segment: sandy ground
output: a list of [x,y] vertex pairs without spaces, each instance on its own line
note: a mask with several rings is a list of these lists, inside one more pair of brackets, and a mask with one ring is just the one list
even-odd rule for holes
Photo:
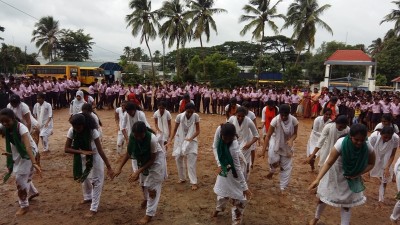
[[[72,155],[65,154],[63,150],[67,131],[69,127],[67,110],[57,110],[54,115],[55,125],[54,133],[50,139],[51,154],[42,157],[43,180],[36,176],[33,181],[40,192],[40,196],[31,202],[31,211],[25,216],[16,218],[14,214],[18,208],[16,189],[13,178],[6,185],[0,185],[0,224],[133,224],[143,216],[145,212],[140,206],[142,195],[141,189],[136,185],[128,184],[128,176],[131,169],[130,162],[125,166],[121,175],[113,181],[106,179],[102,195],[99,210],[95,218],[87,219],[82,216],[89,210],[89,206],[77,204],[82,200],[81,185],[75,182],[72,177]],[[243,224],[287,225],[306,224],[313,216],[315,211],[316,197],[307,191],[308,184],[315,178],[316,174],[311,173],[308,165],[303,165],[302,161],[305,157],[306,144],[310,133],[312,120],[300,120],[299,135],[295,144],[294,168],[287,196],[283,197],[279,196],[278,175],[272,180],[265,179],[268,171],[266,159],[257,158],[249,183],[253,196],[246,209]],[[199,140],[198,170],[199,188],[196,192],[191,190],[189,184],[177,184],[177,175],[175,163],[170,150],[167,157],[169,178],[163,185],[162,194],[157,213],[151,224],[156,225],[166,224],[175,225],[230,224],[231,218],[230,209],[223,213],[216,219],[212,219],[210,215],[215,207],[216,196],[213,191],[215,179],[216,165],[211,148],[214,133],[217,126],[226,119],[222,116],[200,114],[201,120],[201,132]],[[393,197],[396,192],[395,183],[390,183],[387,190],[385,205],[379,209],[377,199],[378,185],[372,181],[367,183],[366,193],[368,200],[365,205],[354,208],[352,212],[352,224],[363,224],[376,225],[389,224],[389,217],[395,202]],[[98,113],[103,123],[104,138],[103,147],[112,164],[114,169],[117,165],[118,157],[116,153],[116,128],[113,111],[99,111]],[[319,223],[326,225],[340,224],[340,208],[327,207]],[[147,120],[154,126],[151,112],[146,112]],[[6,158],[0,158],[0,168],[4,168]],[[4,140],[0,140],[0,152],[4,151]]]

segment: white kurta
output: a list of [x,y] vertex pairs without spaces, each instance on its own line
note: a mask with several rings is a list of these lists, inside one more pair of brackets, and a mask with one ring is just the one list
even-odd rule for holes
[[142,174],[140,174],[140,180],[142,184],[142,186],[148,187],[151,189],[153,189],[163,181],[166,179],[166,165],[165,154],[158,142],[158,138],[153,134],[151,134],[151,141],[150,145],[151,149],[151,153],[155,153],[156,154],[156,158],[153,164],[149,169],[149,173],[146,177]]
[[[336,161],[321,180],[318,187],[317,194],[321,201],[329,205],[336,207],[352,207],[364,204],[366,202],[366,198],[363,193],[364,192],[356,193],[352,192],[349,187],[346,178],[343,176],[342,161],[341,155]],[[340,138],[334,145],[335,150],[340,154],[342,150],[342,143],[345,138]],[[373,147],[367,142],[368,149],[369,153],[373,152]]]
[[160,114],[159,110],[158,110],[154,113],[153,118],[158,120],[158,128],[161,132],[161,133],[157,135],[161,140],[166,141],[168,140],[170,129],[169,131],[168,123],[172,118],[170,112],[167,110],[164,111],[163,115]]
[[193,141],[189,142],[184,140],[187,138],[191,138],[196,131],[196,123],[200,122],[200,118],[197,113],[193,113],[189,119],[187,119],[186,115],[186,111],[182,113],[178,114],[175,120],[176,123],[180,123],[176,134],[174,138],[174,147],[173,151],[172,156],[181,156],[193,153],[193,154],[197,154],[198,152],[198,141],[196,136]]
[[132,129],[133,124],[138,121],[141,121],[145,123],[147,127],[150,127],[149,123],[148,123],[144,112],[142,111],[136,110],[135,114],[133,117],[126,113],[124,119],[122,123],[122,127],[125,129],[126,129],[128,136],[130,136]]
[[351,128],[347,127],[344,130],[340,131],[336,128],[336,123],[328,123],[323,129],[320,137],[316,146],[316,147],[320,148],[318,153],[320,158],[318,164],[321,168],[322,167],[326,160],[331,150],[339,137],[343,135],[348,133],[350,129]]
[[12,107],[10,103],[7,106],[7,108],[12,109],[18,119],[26,126],[27,126],[27,122],[24,117],[24,114],[25,116],[28,112],[30,114],[31,126],[32,127],[28,127],[28,128],[31,132],[34,127],[38,127],[38,123],[31,113],[29,107],[23,102],[21,102],[16,108]]
[[[218,196],[240,200],[246,200],[242,192],[248,189],[246,181],[242,172],[240,161],[240,151],[238,142],[235,139],[229,147],[229,151],[232,157],[234,166],[238,176],[239,177],[235,178],[231,170],[228,172],[227,177],[225,177],[218,175],[216,181],[214,188],[214,191]],[[217,150],[217,146],[220,136],[220,127],[218,127],[215,134],[214,138],[213,149],[215,158],[219,167],[220,165],[218,158]]]
[[[395,124],[391,124],[390,127],[391,125],[394,129],[394,131],[397,135],[399,133],[399,129],[397,125]],[[379,123],[379,125],[378,123],[374,129],[375,131],[379,129],[382,129],[383,128],[383,124],[381,123]]]
[[269,144],[268,156],[269,158],[269,164],[273,164],[279,161],[280,156],[289,157],[293,156],[294,148],[287,145],[287,141],[293,136],[295,126],[297,126],[299,122],[294,116],[290,115],[289,116],[287,121],[282,121],[279,114],[278,116],[274,117],[271,122],[271,126],[275,129],[270,139]]
[[320,116],[316,118],[315,118],[309,140],[308,139],[307,148],[307,157],[312,153],[317,145],[319,139],[321,135],[321,133],[326,124],[330,123],[331,121],[329,118],[325,123],[324,118],[324,116]]
[[239,148],[244,155],[246,162],[245,160],[246,165],[251,163],[251,147],[247,150],[243,150],[243,147],[255,137],[259,137],[258,131],[254,124],[254,122],[248,117],[244,117],[244,119],[240,125],[239,123],[236,116],[231,116],[228,121],[230,123],[234,125],[235,126],[238,137],[237,142],[238,140]]
[[[12,154],[13,159],[14,163],[13,168],[13,172],[18,175],[19,174],[30,174],[32,170],[32,163],[30,159],[26,159],[22,158],[17,149],[16,146],[11,143],[10,143]],[[22,135],[27,134],[29,138],[30,146],[24,146],[28,148],[30,147],[34,154],[35,155],[37,154],[38,150],[36,143],[33,140],[31,136],[27,127],[23,124],[18,122],[18,126],[17,124],[19,134],[22,138]]]
[[[248,109],[248,114],[245,116],[247,117],[254,122],[254,121],[256,118],[255,113],[249,110]],[[252,146],[251,144],[250,150],[252,151],[256,150],[256,144],[255,142]],[[257,127],[256,128],[257,130]],[[251,133],[251,130],[250,131]],[[257,131],[258,133],[258,130]]]
[[381,137],[380,132],[376,131],[370,135],[370,136],[368,140],[371,145],[373,146],[376,157],[374,168],[370,171],[370,176],[375,177],[382,178],[386,167],[390,157],[393,149],[397,149],[399,145],[399,137],[397,134],[393,134],[392,138],[388,141],[384,143]]
[[53,130],[53,119],[50,120],[47,127],[45,125],[49,119],[49,118],[53,117],[52,107],[48,102],[44,102],[41,106],[39,103],[36,103],[33,109],[33,115],[37,118],[39,129],[40,127],[40,136],[49,136],[52,134]]

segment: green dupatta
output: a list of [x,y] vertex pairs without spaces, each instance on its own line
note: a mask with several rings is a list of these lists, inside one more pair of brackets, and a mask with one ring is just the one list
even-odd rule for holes
[[6,140],[6,147],[7,157],[7,161],[6,165],[7,165],[8,172],[3,178],[3,183],[6,183],[7,181],[10,177],[13,171],[14,162],[13,159],[11,147],[11,143],[15,146],[22,159],[24,159],[29,160],[30,158],[23,143],[22,144],[21,136],[19,133],[19,122],[15,121],[13,125],[12,130],[6,128],[5,136]]
[[[127,149],[129,154],[131,158],[137,160],[138,167],[140,168],[144,166],[151,158],[151,133],[148,131],[146,131],[144,140],[142,141],[137,141],[134,137],[132,132],[131,136],[130,134],[128,147]],[[147,169],[145,170],[141,173],[145,176],[149,176],[149,170]]]
[[[86,155],[86,167],[84,171],[83,171],[81,154],[74,154],[73,163],[73,174],[74,180],[81,183],[87,178],[90,173],[93,166],[93,156],[91,155]],[[86,130],[82,132],[84,133],[78,133],[74,131],[73,132],[73,139],[72,148],[76,150],[80,150],[91,151],[91,132],[90,130]]]
[[364,171],[368,164],[368,160],[369,156],[368,147],[366,142],[364,142],[361,148],[356,148],[352,142],[348,134],[344,139],[342,143],[342,149],[341,153],[343,165],[342,164],[343,172],[344,177],[351,177],[359,175],[359,176],[353,179],[347,179],[347,182],[351,191],[358,193],[364,191],[365,187],[363,183],[362,178],[360,174]]
[[232,156],[230,153],[229,149],[229,145],[224,143],[221,137],[220,137],[218,141],[217,147],[217,151],[218,159],[220,163],[221,167],[221,171],[219,174],[220,176],[227,177],[228,174],[231,169],[232,171],[232,173],[235,178],[237,178],[238,177],[235,169]]

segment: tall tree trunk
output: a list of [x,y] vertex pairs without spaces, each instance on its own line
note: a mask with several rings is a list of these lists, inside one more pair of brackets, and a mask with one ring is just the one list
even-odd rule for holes
[[297,66],[299,62],[301,54],[301,51],[298,51],[297,58],[296,59],[295,66]]
[[176,74],[179,79],[180,77],[180,56],[179,47],[179,43],[180,39],[178,37],[177,40],[177,48],[176,52],[177,50],[176,57]]
[[153,61],[152,55],[148,42],[148,38],[146,34],[145,37],[145,42],[148,49],[151,63],[152,69],[152,82],[154,86],[156,76],[155,73],[155,71]]
[[[203,62],[203,78],[206,79],[206,72],[205,57],[205,51],[204,53],[205,49],[204,51],[201,35],[199,39],[200,40],[201,50],[201,58]],[[208,78],[209,81],[212,79]]]

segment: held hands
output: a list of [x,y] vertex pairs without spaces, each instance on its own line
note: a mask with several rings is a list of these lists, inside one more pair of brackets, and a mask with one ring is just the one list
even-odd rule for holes
[[185,141],[192,142],[193,140],[193,138],[186,138]]
[[92,155],[95,153],[93,151],[81,150],[80,149],[81,153],[81,154],[85,155],[89,155],[87,156]]
[[244,195],[248,201],[251,199],[253,194],[252,193],[250,190],[247,190],[243,191],[243,193]]
[[6,153],[1,153],[1,155],[6,156],[12,156],[12,153],[10,153],[4,152]]
[[33,166],[35,169],[40,178],[42,178],[42,171],[40,167],[37,163],[33,163]]
[[115,176],[115,174],[112,168],[111,167],[107,169],[107,173],[110,179],[113,180]]
[[304,160],[303,164],[310,164],[310,163],[314,156],[312,155],[310,155],[310,156],[305,159],[307,160]]
[[136,171],[130,175],[129,180],[129,182],[133,183],[134,182],[138,180],[139,178],[140,172],[141,174],[140,170],[138,170]]
[[317,179],[313,181],[308,188],[308,190],[312,191],[314,189],[318,186],[319,182],[319,180]]
[[221,172],[222,171],[220,166],[219,166],[216,171],[216,175],[218,176]]
[[119,176],[121,174],[121,170],[119,169],[115,171],[113,175],[113,178],[111,179],[115,179],[114,178]]
[[247,143],[246,142],[246,146],[245,144],[242,149],[244,150],[248,150],[251,146],[251,144]]

